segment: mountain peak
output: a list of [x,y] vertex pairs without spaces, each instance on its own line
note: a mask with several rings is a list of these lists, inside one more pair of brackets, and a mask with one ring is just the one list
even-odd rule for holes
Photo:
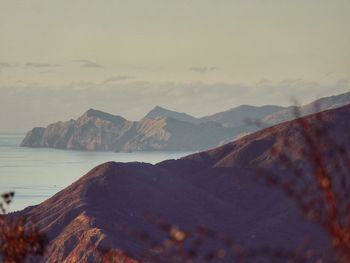
[[146,115],[153,114],[174,114],[174,113],[178,114],[182,114],[183,113],[179,113],[165,108],[158,105],[157,105]]
[[126,119],[118,115],[114,115],[98,110],[91,108],[90,109],[86,111],[83,115],[91,118],[98,118],[103,120],[107,120],[116,123],[125,122],[126,120]]
[[107,113],[91,108],[84,113],[89,116],[93,116],[103,113],[101,114],[105,114]]
[[186,122],[193,123],[197,123],[199,122],[198,119],[188,114],[182,112],[178,112],[167,109],[157,105],[143,118],[155,119],[160,118],[170,118]]
[[160,110],[164,111],[162,110],[166,111],[170,111],[165,108],[158,105],[157,105],[151,110],[153,111]]

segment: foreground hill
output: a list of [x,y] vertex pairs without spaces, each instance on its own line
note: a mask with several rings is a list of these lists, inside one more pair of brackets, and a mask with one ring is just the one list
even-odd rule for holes
[[194,151],[208,149],[216,146],[228,139],[233,137],[234,131],[219,124],[211,122],[195,124],[167,117],[153,119],[145,118],[138,122],[131,122],[119,116],[116,116],[96,110],[90,109],[76,120],[72,120],[65,122],[58,122],[50,125],[46,128],[34,128],[28,133],[22,142],[20,146],[33,147],[45,147],[74,150],[121,151],[152,151],[156,150],[171,151]]
[[[233,238],[238,243],[248,247],[259,247],[264,246],[277,247],[295,251],[307,239],[315,254],[325,252],[331,242],[321,228],[315,224],[306,222],[293,201],[288,198],[278,189],[268,187],[264,184],[251,179],[258,169],[264,169],[284,177],[291,176],[271,152],[272,147],[281,146],[281,140],[288,138],[292,140],[294,145],[300,147],[304,145],[297,121],[292,121],[269,128],[209,151],[191,155],[179,160],[170,160],[153,165],[145,163],[106,163],[96,167],[76,182],[46,201],[37,206],[26,208],[21,214],[28,215],[36,221],[36,225],[48,235],[50,242],[46,256],[46,262],[96,262],[95,253],[96,249],[114,248],[129,252],[130,257],[146,260],[137,253],[144,251],[151,253],[149,242],[144,241],[147,235],[142,234],[140,239],[130,235],[127,228],[140,233],[148,233],[154,242],[160,242],[168,236],[143,217],[147,212],[182,229],[192,229],[199,225],[203,225]],[[350,123],[348,119],[350,112],[350,106],[324,112],[323,127],[332,127],[331,134],[340,143],[347,146]],[[307,161],[298,154],[293,154],[293,160],[301,169],[308,166]],[[304,118],[313,126],[319,125],[319,119],[313,115]],[[199,250],[196,261],[201,263],[200,257],[204,251]],[[207,245],[206,250],[216,247],[215,242]],[[222,258],[220,262],[233,262],[228,258]]]

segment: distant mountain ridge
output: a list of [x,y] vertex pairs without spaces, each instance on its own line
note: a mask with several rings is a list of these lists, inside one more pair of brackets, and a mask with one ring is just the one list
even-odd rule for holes
[[[300,107],[293,106],[288,108],[274,105],[256,106],[243,105],[218,113],[200,118],[170,110],[158,106],[154,108],[139,121],[130,121],[120,116],[92,109],[89,110],[76,120],[54,123],[45,128],[41,127],[34,128],[26,134],[20,146],[31,147],[45,147],[76,150],[105,151],[197,151],[209,149],[256,131],[264,127],[268,127],[295,118],[295,110],[299,110],[301,117],[317,112],[342,106],[350,103],[350,92],[335,96],[323,98]],[[258,126],[255,122],[261,123]]]
[[304,116],[312,114],[321,111],[337,108],[345,105],[350,104],[350,92],[345,93],[333,96],[321,98],[314,101],[305,105],[297,107],[298,106],[292,106],[278,112],[273,113],[263,118],[261,121],[267,125],[272,125],[291,120],[295,118],[295,112],[297,111],[300,116]]
[[46,128],[35,128],[30,131],[22,141],[21,146],[30,147],[45,147],[74,150],[105,151],[153,151],[157,150],[164,151],[193,151],[209,149],[220,144],[232,136],[233,131],[214,122],[194,124],[167,117],[160,117],[155,119],[145,118],[138,122],[129,121],[119,116],[116,116],[96,110],[90,109],[76,120],[72,120],[65,122],[58,122],[50,125]]
[[[29,216],[48,237],[50,242],[45,255],[45,262],[51,263],[62,262],[96,262],[95,251],[99,249],[120,249],[128,252],[130,258],[120,262],[133,262],[133,258],[142,262],[153,262],[137,255],[141,251],[152,252],[149,242],[135,235],[129,235],[126,228],[138,233],[145,233],[154,241],[161,242],[168,236],[144,218],[144,213],[149,213],[170,224],[186,230],[192,230],[199,226],[203,226],[233,238],[237,244],[243,244],[249,248],[279,248],[289,251],[299,251],[300,247],[307,240],[306,246],[312,245],[312,251],[317,254],[330,252],[331,241],[326,232],[317,225],[305,220],[292,199],[283,194],[280,190],[257,181],[238,180],[242,178],[250,178],[257,169],[268,169],[282,177],[290,175],[277,156],[270,153],[272,149],[280,146],[281,139],[291,139],[298,150],[304,144],[298,122],[292,121],[268,128],[212,150],[190,155],[178,160],[169,160],[153,165],[145,163],[120,163],[110,162],[97,166],[77,181],[41,204],[25,209],[18,214]],[[339,144],[349,148],[348,140],[350,105],[324,112],[324,126],[332,128],[330,134]],[[292,163],[297,163],[300,170],[310,165],[307,160],[298,155],[293,155]],[[199,258],[216,247],[210,241],[205,251],[199,249],[195,262],[202,262]],[[318,124],[320,120],[314,115],[303,117],[313,126]],[[219,261],[232,263],[232,259],[225,257]]]
[[218,113],[200,118],[200,121],[203,122],[213,121],[221,124],[226,127],[238,127],[247,125],[247,122],[254,120],[260,120],[273,113],[281,111],[287,109],[284,107],[272,105],[258,106],[242,105],[237,107],[236,107],[223,112]]
[[197,124],[199,123],[212,122],[216,122],[226,127],[238,127],[246,125],[248,120],[252,120],[261,119],[271,114],[287,109],[286,107],[272,105],[258,106],[242,105],[237,107],[221,112],[199,118],[197,118],[185,113],[181,113],[163,108],[164,107],[157,106],[150,111],[144,118],[149,118],[154,119],[159,118],[168,117],[183,121]]

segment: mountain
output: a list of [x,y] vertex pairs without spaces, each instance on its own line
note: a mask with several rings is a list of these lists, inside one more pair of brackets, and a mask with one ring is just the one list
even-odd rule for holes
[[155,150],[174,151],[195,151],[213,148],[219,145],[228,138],[232,138],[233,131],[214,122],[195,124],[178,120],[176,119],[168,118],[146,119],[145,118],[136,125],[134,136],[125,143],[122,150],[127,151],[151,151]]
[[258,107],[254,106],[246,105],[242,105],[237,107],[236,107],[226,111],[218,113],[208,116],[200,118],[200,121],[203,122],[213,121],[221,124],[226,127],[242,127],[242,128],[251,126],[246,122],[260,120],[267,116],[285,109],[284,107],[272,105],[267,105]]
[[262,119],[262,122],[268,125],[272,125],[286,121],[291,120],[295,118],[295,112],[298,111],[300,116],[304,116],[318,112],[339,107],[350,104],[350,92],[333,96],[321,98],[310,103],[299,107],[292,106],[287,108],[283,110],[269,115]]
[[[109,162],[96,167],[76,182],[39,205],[27,208],[19,213],[33,219],[38,227],[47,234],[50,241],[46,256],[46,262],[96,262],[94,251],[113,248],[128,252],[129,258],[124,262],[131,262],[132,258],[147,261],[146,255],[138,256],[142,252],[150,252],[152,247],[169,236],[167,233],[175,228],[190,230],[200,225],[231,237],[238,243],[251,248],[274,247],[296,251],[307,240],[316,255],[323,252],[328,253],[329,239],[319,226],[304,219],[294,201],[277,188],[271,187],[254,179],[256,174],[265,177],[265,173],[257,172],[262,169],[267,173],[278,174],[282,179],[292,176],[271,150],[281,146],[281,140],[290,139],[296,148],[305,146],[298,121],[291,121],[268,128],[212,150],[191,155],[178,160],[169,160],[153,165],[145,163],[119,163]],[[323,113],[323,127],[331,128],[330,135],[342,145],[349,147],[348,140],[350,105]],[[307,159],[294,152],[292,160],[300,169],[309,167]],[[198,248],[196,262],[205,262],[199,258],[207,251],[215,248],[215,242],[211,241],[202,248]],[[159,228],[156,223],[145,219],[146,212],[170,224],[170,229],[165,225]],[[320,125],[319,117],[312,115],[304,118],[313,127]],[[227,258],[223,258],[218,262],[233,262]],[[287,262],[283,259],[277,262]]]
[[149,119],[166,118],[170,118],[178,120],[185,122],[193,123],[195,124],[199,123],[199,120],[196,118],[192,116],[185,113],[181,113],[173,111],[163,108],[159,106],[157,106],[151,110],[144,118],[145,119]]
[[[219,113],[198,119],[187,114],[171,111],[158,106],[153,109],[141,120],[137,122],[129,121],[120,116],[117,116],[91,109],[76,120],[54,123],[45,128],[39,127],[33,129],[27,133],[20,146],[29,147],[46,147],[64,149],[81,150],[114,151],[198,151],[215,147],[236,139],[263,128],[295,118],[295,109],[299,110],[302,117],[316,112],[339,107],[350,103],[350,92],[336,96],[323,98],[309,104],[299,107],[292,106],[287,108],[271,105],[257,107],[244,105]],[[256,125],[256,121],[262,125]]]
[[27,134],[21,144],[21,146],[32,147],[46,147],[62,149],[81,150],[101,150],[112,151],[117,150],[121,147],[121,143],[127,140],[130,136],[132,129],[136,124],[119,116],[116,116],[92,109],[90,109],[76,120],[72,120],[65,122],[59,122],[51,124],[46,128],[34,128]]
[[27,134],[21,144],[21,146],[30,147],[45,147],[74,150],[119,151],[152,151],[156,150],[173,151],[195,151],[207,149],[218,146],[224,141],[233,136],[233,131],[218,124],[213,122],[195,124],[167,117],[161,117],[154,119],[144,118],[138,122],[131,122],[119,116],[116,116],[96,110],[90,109],[76,120],[72,120],[65,122],[58,122],[50,125],[46,128],[34,128]]

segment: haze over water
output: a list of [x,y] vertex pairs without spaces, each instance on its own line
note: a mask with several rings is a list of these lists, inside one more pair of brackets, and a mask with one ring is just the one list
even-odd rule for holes
[[22,209],[28,206],[35,205],[45,200],[72,183],[85,174],[95,166],[108,161],[127,162],[138,161],[142,162],[155,163],[168,159],[176,159],[189,154],[182,152],[141,152],[129,153],[95,152],[70,151],[42,148],[28,148],[18,147],[24,136],[23,134],[0,134],[0,193],[11,191],[15,191],[15,197],[14,201],[9,208],[9,211],[14,211]]

